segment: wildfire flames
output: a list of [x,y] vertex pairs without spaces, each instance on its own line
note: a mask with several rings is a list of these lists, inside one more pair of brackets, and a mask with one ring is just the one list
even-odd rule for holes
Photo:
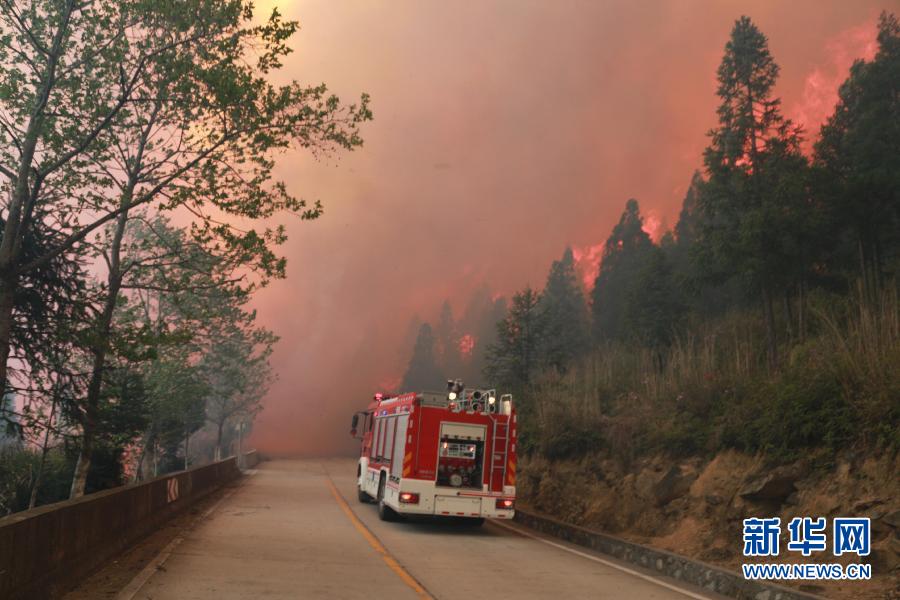
[[459,350],[462,357],[465,358],[471,357],[474,348],[476,343],[476,338],[472,335],[467,333],[460,338],[459,343]]
[[806,144],[810,146],[819,128],[833,111],[838,99],[838,91],[854,61],[858,59],[873,60],[877,49],[876,26],[873,21],[868,23],[846,29],[828,41],[825,46],[825,53],[827,57],[823,63],[817,66],[806,76],[801,99],[792,108],[791,113],[794,119],[808,131]]
[[[312,453],[351,450],[352,442],[334,434],[374,391],[399,391],[415,345],[406,333],[413,314],[434,322],[443,299],[452,297],[462,310],[476,287],[486,282],[493,303],[526,287],[542,289],[550,264],[571,244],[578,281],[589,294],[598,274],[605,243],[628,197],[639,200],[646,233],[657,243],[678,217],[692,171],[701,167],[708,129],[716,122],[716,73],[730,29],[741,13],[732,2],[708,2],[700,12],[677,0],[667,0],[649,10],[641,3],[533,3],[513,16],[503,2],[477,2],[461,17],[451,3],[389,3],[379,10],[377,28],[372,28],[372,15],[347,3],[279,2],[286,17],[306,22],[296,50],[285,62],[287,77],[332,83],[346,100],[363,89],[377,102],[374,122],[364,131],[365,149],[337,161],[317,161],[293,154],[278,164],[290,191],[325,199],[327,215],[312,226],[289,225],[289,278],[262,291],[254,304],[264,322],[282,337],[272,361],[280,375],[257,422],[252,443],[265,451]],[[771,1],[754,3],[751,17],[761,25],[783,70],[775,92],[784,104],[784,112],[814,136],[836,102],[839,87],[855,58],[871,59],[875,51],[875,19],[886,2],[859,0],[810,16],[807,4]],[[481,326],[465,320],[457,334],[452,343],[467,366],[484,342]],[[440,223],[440,237],[458,231],[482,243],[440,243],[427,223]],[[547,89],[564,99],[565,110],[548,100]],[[326,394],[340,399],[324,405],[318,400]],[[521,72],[528,72],[532,85],[522,85]],[[441,358],[440,339],[435,338],[434,355]]]
[[587,246],[579,248],[573,248],[573,257],[575,261],[575,268],[581,278],[582,283],[585,290],[590,290],[593,286],[599,271],[600,259],[602,255],[604,244],[600,243],[592,246]]

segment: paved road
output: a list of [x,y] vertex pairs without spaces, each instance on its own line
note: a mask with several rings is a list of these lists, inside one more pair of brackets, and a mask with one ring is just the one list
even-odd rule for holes
[[458,523],[440,522],[385,523],[378,520],[374,505],[362,505],[355,500],[354,462],[345,460],[319,461],[293,460],[263,463],[257,471],[171,544],[119,594],[119,598],[155,600],[281,598],[514,598],[518,600],[541,598],[677,599],[706,597],[684,586],[688,594],[678,591],[679,583],[633,575],[593,559],[572,545],[571,551],[490,523],[481,528],[460,527]]

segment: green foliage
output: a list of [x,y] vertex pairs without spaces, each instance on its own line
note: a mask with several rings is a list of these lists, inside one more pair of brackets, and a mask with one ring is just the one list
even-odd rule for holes
[[[461,334],[459,330],[449,301],[445,300],[441,308],[437,323],[434,329],[436,364],[440,365],[440,370],[448,377],[456,378],[460,375],[462,368],[462,358],[460,350],[460,344]],[[438,381],[432,387],[442,382]]]
[[640,263],[634,266],[637,270],[635,280],[625,296],[625,303],[622,319],[629,338],[647,347],[667,346],[680,327],[684,311],[680,298],[680,293],[675,285],[670,267],[662,249],[654,246],[643,255]]
[[435,347],[435,337],[429,323],[423,323],[419,328],[412,354],[407,370],[403,378],[402,387],[403,391],[415,391],[442,390],[446,378],[438,366],[434,351]]
[[581,356],[590,348],[590,322],[584,295],[576,274],[573,254],[571,248],[566,248],[562,258],[552,264],[540,301],[541,318],[543,322],[544,337],[541,350],[546,363],[555,369],[564,370],[570,366],[576,358]]
[[762,451],[776,458],[787,459],[797,458],[799,451],[815,449],[825,449],[831,452],[847,447],[862,424],[858,422],[834,377],[827,372],[802,364],[793,366],[773,380],[763,378],[745,381],[736,395],[743,399],[737,410],[726,416],[727,420],[722,435],[724,444],[749,452]]
[[[0,6],[0,170],[9,199],[0,241],[0,385],[5,388],[9,348],[19,353],[10,364],[27,366],[15,374],[35,404],[56,404],[60,379],[66,377],[62,424],[52,434],[79,436],[81,447],[72,493],[78,496],[97,474],[88,473],[92,452],[102,453],[113,462],[149,423],[151,437],[170,442],[174,425],[159,413],[171,408],[184,436],[196,428],[206,391],[189,385],[190,371],[215,347],[207,342],[222,330],[225,342],[244,335],[245,346],[268,349],[241,354],[255,374],[243,373],[241,414],[252,414],[249,398],[268,389],[256,380],[268,374],[267,359],[274,336],[249,324],[253,317],[240,308],[254,289],[286,274],[286,260],[275,252],[286,239],[284,226],[267,226],[263,221],[284,212],[309,220],[320,216],[323,205],[294,196],[273,174],[275,154],[294,146],[320,155],[361,146],[360,125],[373,117],[365,93],[357,104],[343,105],[323,84],[273,83],[299,24],[284,20],[276,9],[259,24],[249,0],[62,2],[39,0],[24,8],[12,3]],[[158,213],[179,209],[194,215],[190,228],[178,232]],[[95,286],[81,265],[88,260],[107,267],[107,276]],[[186,405],[162,407],[159,393],[162,388],[181,393]],[[29,409],[23,424],[39,431],[44,410]],[[160,354],[181,344],[187,349],[175,359],[171,351],[161,363]],[[61,348],[74,349],[65,360],[52,360]],[[121,475],[110,471],[104,481],[118,481]],[[221,328],[221,318],[231,319],[232,329]]]
[[698,202],[698,233],[693,251],[700,272],[704,272],[711,281],[721,282],[736,276],[762,303],[765,311],[770,365],[777,363],[773,308],[773,298],[800,278],[810,260],[804,254],[804,229],[810,226],[810,206],[807,193],[806,161],[800,150],[800,129],[781,116],[779,99],[772,95],[779,70],[769,51],[767,39],[747,17],[741,17],[735,24],[718,72],[719,125],[710,132],[710,144],[703,154],[707,177],[700,187]]
[[529,287],[513,296],[506,318],[497,323],[497,343],[488,349],[489,357],[484,373],[492,385],[516,391],[527,388],[538,369],[544,366],[544,358],[541,353],[545,336],[546,323],[540,307],[541,295]]
[[0,516],[2,516],[27,507],[28,499],[30,492],[31,475],[37,459],[35,454],[18,446],[6,445],[0,447]]
[[[462,352],[462,380],[468,384],[481,387],[483,381],[483,372],[487,362],[488,348],[497,343],[497,323],[506,316],[506,300],[502,297],[493,297],[490,289],[485,285],[477,289],[468,302],[458,325],[459,330],[462,334],[460,345]],[[450,377],[458,377],[458,375],[445,366],[443,370]]]
[[[551,460],[560,460],[576,458],[580,457],[603,448],[603,440],[596,422],[584,420],[578,415],[568,411],[566,405],[553,403],[545,406],[545,414],[534,448],[541,455]],[[527,446],[523,449],[527,452],[529,448]],[[526,437],[533,434],[529,432]]]
[[767,368],[764,326],[758,313],[741,311],[694,325],[692,335],[681,334],[662,353],[661,369],[655,352],[632,343],[605,344],[565,375],[544,374],[519,402],[528,413],[521,418],[521,437],[530,441],[524,449],[552,459],[572,459],[601,449],[626,461],[645,454],[664,453],[676,456],[709,455],[726,448],[765,453],[774,460],[791,460],[811,452],[833,454],[853,446],[900,448],[900,377],[895,366],[900,355],[900,307],[895,286],[873,307],[861,297],[851,303],[839,296],[821,295],[814,300],[809,338],[793,347],[781,369],[773,373]]
[[777,460],[789,460],[803,453],[834,453],[854,445],[900,448],[900,316],[894,279],[900,248],[900,210],[896,84],[900,77],[900,26],[895,16],[883,14],[879,23],[879,50],[873,62],[856,62],[840,94],[841,100],[815,148],[814,169],[800,151],[802,129],[783,117],[774,89],[779,71],[763,34],[746,16],[736,21],[718,72],[718,121],[704,155],[705,175],[694,173],[675,229],[655,245],[644,230],[638,202],[630,199],[606,243],[591,298],[594,351],[586,352],[582,336],[587,322],[570,251],[553,264],[544,291],[528,289],[516,294],[490,348],[485,372],[492,384],[518,392],[520,450],[555,460],[576,459],[601,449],[626,460],[645,453],[704,454],[728,448],[765,453]]
[[643,229],[643,221],[637,201],[631,198],[627,203],[619,222],[613,229],[605,244],[599,271],[592,294],[593,328],[595,342],[624,339],[628,334],[625,325],[625,316],[627,298],[632,291],[642,263],[647,253],[651,251],[653,244],[649,236]]
[[817,193],[825,202],[823,208],[831,224],[830,238],[836,243],[831,259],[835,267],[861,275],[868,294],[872,294],[885,278],[897,275],[900,270],[900,165],[900,106],[897,101],[898,82],[900,78],[900,23],[894,14],[882,13],[878,28],[878,50],[873,61],[856,60],[839,91],[839,100],[834,113],[822,128],[820,138],[815,145],[814,163],[817,170]]
[[[34,450],[17,445],[5,445],[0,448],[0,516],[24,510],[28,507],[32,485],[40,463],[40,455]],[[65,453],[64,448],[60,447],[49,451],[43,470],[42,484],[38,492],[36,506],[53,503],[67,498],[75,461]]]

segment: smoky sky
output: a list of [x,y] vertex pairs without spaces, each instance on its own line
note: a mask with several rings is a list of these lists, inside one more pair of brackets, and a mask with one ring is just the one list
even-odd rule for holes
[[673,227],[693,171],[699,168],[707,131],[715,125],[715,73],[734,20],[746,13],[769,38],[770,48],[782,71],[777,88],[786,116],[803,120],[811,138],[834,105],[837,87],[854,58],[872,55],[878,12],[899,9],[896,3],[865,0],[740,2],[715,0],[499,2],[272,0],[257,3],[266,12],[275,4],[284,15],[302,23],[282,75],[313,85],[323,81],[346,102],[370,92],[375,119],[364,127],[362,149],[317,160],[299,151],[278,156],[278,172],[294,194],[325,203],[325,214],[313,223],[285,217],[290,239],[281,249],[288,259],[288,277],[261,291],[254,302],[262,322],[282,337],[272,360],[277,375],[251,439],[264,452],[316,455],[353,451],[347,432],[352,412],[364,408],[374,390],[401,377],[411,350],[403,344],[411,318],[434,319],[445,297],[459,316],[473,290],[484,285],[505,296],[527,285],[541,287],[551,262],[570,244],[581,256],[605,240],[629,197],[636,197],[653,228]]

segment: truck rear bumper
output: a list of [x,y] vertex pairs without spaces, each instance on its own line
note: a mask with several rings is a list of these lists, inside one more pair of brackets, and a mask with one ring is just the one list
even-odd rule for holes
[[[478,492],[473,490],[459,490],[434,486],[433,482],[414,480],[402,480],[394,493],[386,494],[390,506],[399,514],[412,514],[463,517],[473,518],[512,519],[515,513],[513,509],[497,508],[497,500],[514,500],[515,496],[514,488],[506,488],[503,493]],[[400,491],[418,494],[418,502],[412,503],[399,502]]]

